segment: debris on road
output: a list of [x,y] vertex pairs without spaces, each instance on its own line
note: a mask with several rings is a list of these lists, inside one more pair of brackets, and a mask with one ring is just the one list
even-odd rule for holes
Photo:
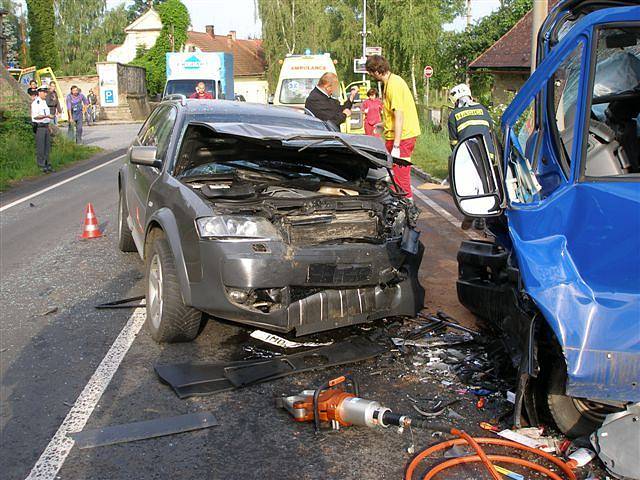
[[318,347],[330,345],[334,342],[298,342],[289,340],[274,334],[268,333],[261,330],[255,330],[250,335],[250,337],[285,349],[291,349],[305,347]]
[[55,313],[57,313],[59,309],[59,307],[55,306],[50,306],[41,312],[36,315],[40,317],[41,317],[49,315]]
[[100,304],[95,306],[96,309],[120,309],[146,307],[145,299],[145,295],[140,295],[136,296],[113,301]]
[[199,412],[183,415],[124,424],[77,432],[70,435],[80,449],[90,448],[153,438],[212,427],[219,424],[211,412]]
[[292,374],[363,361],[378,356],[387,351],[388,347],[375,342],[369,337],[358,336],[349,338],[333,344],[293,354],[266,359],[221,363],[199,364],[158,365],[154,368],[162,381],[169,384],[181,399],[197,395],[206,395],[248,386],[257,383],[278,379]]

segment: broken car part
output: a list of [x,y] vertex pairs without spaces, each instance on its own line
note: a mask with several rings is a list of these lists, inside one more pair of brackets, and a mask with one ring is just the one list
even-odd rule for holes
[[640,473],[638,453],[640,446],[640,402],[627,406],[625,411],[608,414],[602,425],[591,437],[591,442],[600,458],[610,473],[616,478],[638,480],[640,479]]
[[206,395],[239,388],[260,382],[268,381],[297,373],[357,362],[375,357],[387,351],[388,347],[375,342],[368,337],[352,337],[331,345],[271,359],[261,359],[257,361],[247,361],[194,365],[190,364],[160,365],[154,366],[159,378],[171,386],[180,398],[198,395]]
[[250,335],[251,338],[257,339],[270,344],[287,349],[290,349],[304,347],[316,347],[331,345],[334,342],[326,342],[322,343],[314,342],[297,342],[285,339],[277,335],[259,330],[255,330]]
[[70,434],[76,445],[82,449],[115,444],[153,438],[207,428],[218,425],[216,418],[209,412],[200,412],[165,418],[159,418],[151,420],[118,425],[83,431]]
[[132,308],[145,307],[145,295],[133,296],[135,297],[126,298],[110,302],[103,303],[95,306],[96,309],[119,309]]

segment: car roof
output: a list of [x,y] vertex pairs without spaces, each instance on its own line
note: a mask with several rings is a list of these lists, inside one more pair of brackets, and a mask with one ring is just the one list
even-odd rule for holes
[[[191,116],[216,114],[221,116],[228,115],[252,115],[264,117],[270,116],[295,120],[300,119],[304,113],[298,109],[247,102],[240,102],[233,100],[229,100],[187,99],[180,102],[180,100],[173,99],[162,102],[179,103],[184,109],[186,114]],[[305,115],[305,120],[309,120],[316,119],[312,115]],[[320,125],[324,125],[321,120],[316,120]]]

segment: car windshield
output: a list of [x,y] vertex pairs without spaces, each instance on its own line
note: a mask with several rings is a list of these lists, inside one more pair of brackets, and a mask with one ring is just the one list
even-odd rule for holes
[[[186,96],[187,98],[196,92],[196,85],[201,81],[188,79],[189,80],[169,80],[166,85],[165,96],[173,94],[181,94]],[[214,82],[213,80],[203,80],[206,92],[210,93],[214,98],[216,97],[215,93]]]
[[[299,112],[299,116],[270,115],[236,114],[238,113],[228,114],[199,114],[192,119],[196,121],[204,123],[243,123],[294,128],[305,130],[311,130],[330,131],[329,127],[323,122],[312,117]],[[288,107],[286,110],[291,111]]]
[[295,79],[284,79],[282,83],[279,100],[283,104],[304,104],[308,95],[318,82],[319,78],[297,78]]

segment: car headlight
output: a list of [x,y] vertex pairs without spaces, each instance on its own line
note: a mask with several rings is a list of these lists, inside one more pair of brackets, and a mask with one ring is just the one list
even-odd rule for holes
[[273,239],[278,238],[278,234],[274,226],[266,219],[259,217],[225,216],[218,216],[214,217],[204,217],[196,220],[198,231],[201,238],[240,238],[263,239]]

